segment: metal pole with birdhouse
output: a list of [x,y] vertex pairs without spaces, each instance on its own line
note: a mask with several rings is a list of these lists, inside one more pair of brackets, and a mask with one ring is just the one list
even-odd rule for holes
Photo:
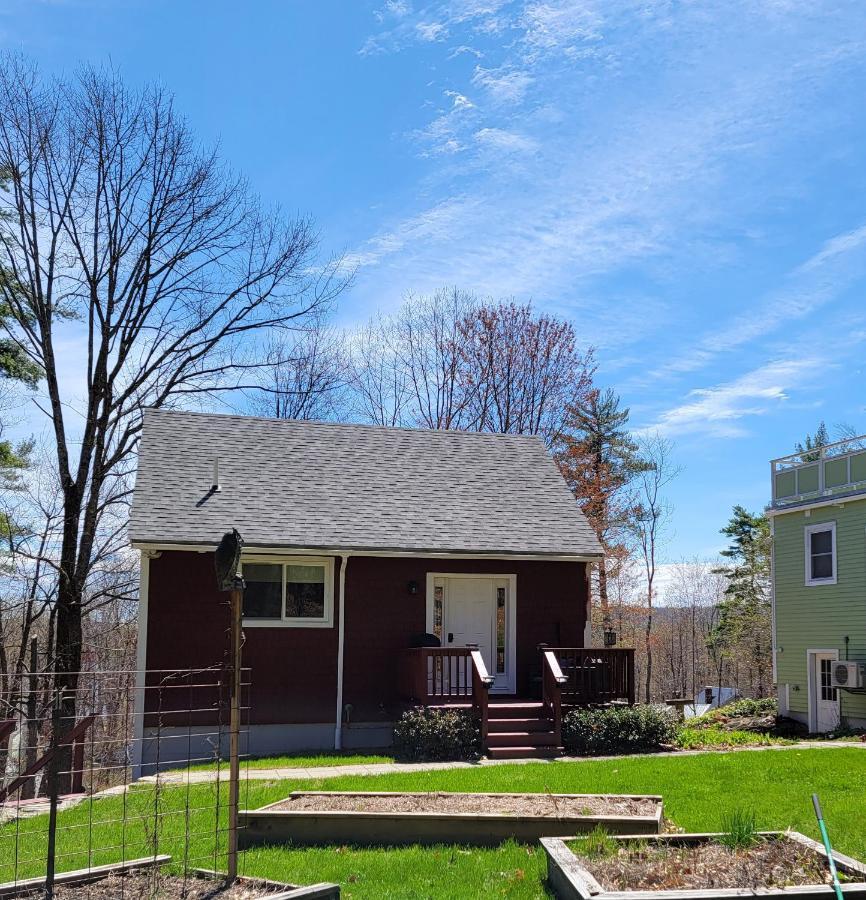
[[227,879],[230,883],[237,878],[239,786],[239,754],[242,663],[242,609],[244,581],[240,571],[240,559],[243,542],[238,530],[225,533],[215,553],[215,561],[218,589],[230,593],[231,624],[230,629],[230,724]]

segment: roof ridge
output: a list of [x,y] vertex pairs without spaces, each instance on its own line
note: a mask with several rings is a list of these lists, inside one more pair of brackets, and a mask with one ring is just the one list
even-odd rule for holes
[[539,442],[543,445],[543,440],[539,434],[522,434],[462,429],[450,429],[384,425],[361,422],[345,422],[315,419],[287,419],[238,413],[227,413],[177,409],[161,407],[144,407],[144,415],[192,416],[213,419],[233,420],[247,422],[260,422],[280,426],[298,425],[307,426],[321,426],[339,428],[354,428],[380,432],[404,432],[416,434],[435,434],[465,436],[473,438],[508,439]]

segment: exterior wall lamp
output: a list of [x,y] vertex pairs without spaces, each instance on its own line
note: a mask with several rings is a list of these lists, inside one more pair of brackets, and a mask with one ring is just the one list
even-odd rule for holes
[[413,580],[408,581],[408,593],[411,595],[417,595],[419,591],[418,581]]

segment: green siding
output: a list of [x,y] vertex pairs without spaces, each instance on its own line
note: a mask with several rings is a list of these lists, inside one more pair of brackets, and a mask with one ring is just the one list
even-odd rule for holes
[[[808,714],[807,649],[838,649],[840,659],[845,659],[847,635],[849,658],[866,663],[866,498],[859,498],[839,506],[827,506],[813,509],[808,517],[803,510],[775,515],[773,552],[776,614],[777,682],[781,690],[785,683],[789,684],[789,709],[803,715]],[[805,586],[805,527],[826,522],[836,522],[837,581],[835,585]],[[866,718],[866,696],[840,692],[843,716]]]

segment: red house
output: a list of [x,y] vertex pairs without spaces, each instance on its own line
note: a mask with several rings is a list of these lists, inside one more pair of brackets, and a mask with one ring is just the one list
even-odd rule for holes
[[250,753],[267,754],[295,749],[387,746],[393,722],[409,704],[470,704],[481,717],[488,753],[501,756],[550,755],[559,745],[558,720],[561,704],[633,699],[630,650],[589,649],[589,567],[601,554],[600,545],[538,437],[406,429],[152,410],[145,414],[130,527],[132,545],[141,551],[139,671],[214,666],[223,659],[229,622],[225,596],[216,590],[213,552],[224,532],[236,527],[244,538],[244,666],[251,668]]

